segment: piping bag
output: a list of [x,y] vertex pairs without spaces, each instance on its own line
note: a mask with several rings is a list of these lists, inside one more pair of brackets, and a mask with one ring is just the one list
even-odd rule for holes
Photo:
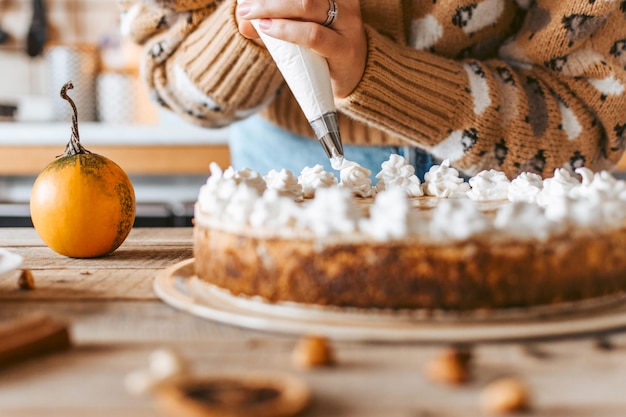
[[334,102],[328,64],[325,58],[308,49],[292,43],[273,38],[263,33],[258,27],[258,20],[252,20],[251,22],[257,31],[302,110],[317,138],[330,160],[332,168],[339,171],[344,161],[343,148],[338,125],[337,112]]

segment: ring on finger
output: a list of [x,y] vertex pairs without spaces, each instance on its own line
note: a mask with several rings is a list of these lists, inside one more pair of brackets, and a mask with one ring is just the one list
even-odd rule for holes
[[327,27],[331,27],[335,22],[337,18],[338,12],[338,8],[336,2],[333,0],[329,0],[329,9],[327,13],[327,18],[325,22],[324,21],[323,26]]

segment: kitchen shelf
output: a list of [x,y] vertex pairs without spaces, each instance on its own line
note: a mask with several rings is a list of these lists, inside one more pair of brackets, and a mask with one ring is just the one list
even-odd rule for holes
[[[217,162],[221,167],[229,166],[229,154],[227,144],[228,128],[213,129],[203,128],[185,124],[165,125],[112,125],[93,122],[80,122],[79,127],[80,139],[84,146],[91,151],[106,156],[120,165],[128,174],[151,175],[171,175],[208,174],[210,162]],[[36,175],[50,162],[62,152],[71,135],[71,126],[67,123],[30,123],[0,122],[0,175]]]
[[[150,146],[191,145],[225,145],[227,141],[228,128],[210,129],[182,123],[169,125],[151,124],[139,124],[117,125],[94,122],[79,122],[79,136],[86,146],[93,145],[127,145]],[[72,124],[63,122],[53,123],[0,122],[0,146],[47,145],[59,145],[64,146],[70,136]]]

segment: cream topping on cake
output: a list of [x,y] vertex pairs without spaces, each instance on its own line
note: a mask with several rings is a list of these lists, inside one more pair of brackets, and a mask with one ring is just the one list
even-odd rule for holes
[[303,198],[314,198],[316,189],[333,187],[337,185],[338,181],[334,174],[324,170],[323,166],[319,164],[312,167],[306,167],[303,169],[298,177],[298,182],[302,185]]
[[297,227],[301,220],[301,210],[297,203],[292,199],[280,194],[278,190],[269,188],[259,199],[258,197],[254,203],[249,218],[249,224],[254,227],[267,230],[275,229],[289,231]]
[[276,190],[281,196],[291,197],[295,200],[298,201],[303,199],[303,186],[298,182],[298,178],[289,170],[285,169],[281,169],[280,171],[270,170],[264,179],[267,184],[267,187]]
[[510,201],[517,202],[517,201],[531,203],[536,203],[537,196],[543,188],[543,178],[539,175],[535,173],[523,172],[510,182],[507,196]]
[[510,185],[510,181],[503,172],[491,169],[479,172],[477,175],[469,179],[469,184],[471,188],[467,193],[467,196],[473,200],[480,201],[487,201],[504,200],[508,199],[508,190]]
[[606,220],[602,213],[601,207],[589,200],[583,199],[575,199],[565,196],[553,198],[545,209],[545,215],[549,220],[569,226],[586,228],[590,227],[595,229],[607,227]]
[[590,203],[591,207],[587,208],[593,212],[589,213],[584,210],[584,204],[578,204],[583,207],[579,209],[580,213],[577,214],[576,223],[586,222],[591,224],[595,221],[599,222],[605,227],[609,228],[621,223],[626,219],[626,182],[618,180],[609,173],[605,171],[595,173],[587,168],[580,168],[575,171],[582,177],[582,183],[570,190],[569,197],[578,201]]
[[389,160],[382,164],[382,169],[376,176],[377,181],[376,188],[378,192],[391,188],[399,188],[404,191],[410,197],[418,197],[424,194],[419,178],[415,174],[415,169],[404,157],[395,154],[390,156]]
[[[211,164],[211,174],[200,190],[196,208],[197,222],[209,221],[217,227],[245,230],[250,227],[281,235],[301,235],[306,232],[318,237],[341,236],[355,238],[369,237],[381,241],[409,238],[438,242],[467,239],[495,231],[497,236],[505,238],[544,240],[550,236],[570,230],[624,227],[626,220],[626,182],[617,179],[607,172],[594,173],[586,168],[578,169],[575,175],[564,169],[556,170],[554,177],[543,180],[535,174],[524,173],[510,182],[499,171],[484,171],[471,179],[472,191],[447,161],[431,169],[423,186],[428,194],[442,197],[431,210],[413,210],[413,204],[421,197],[410,197],[405,188],[389,184],[403,183],[390,176],[394,169],[399,177],[406,179],[410,169],[405,169],[402,160],[392,156],[377,177],[386,184],[378,194],[371,185],[370,171],[351,161],[345,162],[340,173],[341,182],[331,178],[318,166],[304,170],[298,180],[287,170],[273,172],[265,177],[266,186],[261,186],[258,180],[261,176],[248,170],[223,172],[216,164]],[[488,208],[480,203],[492,199],[503,200],[502,204]],[[373,203],[366,205],[358,205],[359,196],[373,197]],[[304,187],[314,188],[305,193],[311,197],[301,203]]]
[[231,167],[230,167],[224,171],[223,175],[226,179],[230,178],[234,179],[237,184],[245,183],[247,185],[255,189],[259,195],[263,193],[267,187],[267,183],[263,178],[258,172],[248,168],[241,169],[236,171]]
[[494,222],[494,226],[500,232],[514,236],[522,240],[527,239],[534,239],[542,241],[546,240],[550,235],[562,231],[562,226],[557,222],[549,220],[544,214],[543,210],[535,204],[523,201],[514,201],[509,204],[504,205],[497,213]]
[[579,197],[591,199],[596,199],[605,201],[620,200],[626,201],[626,182],[618,180],[609,173],[604,171],[596,173],[587,168],[580,168],[575,171],[582,177],[582,185],[573,188],[569,194],[574,197]]
[[423,190],[426,195],[444,198],[455,198],[464,197],[466,192],[469,191],[470,186],[459,176],[459,172],[454,168],[450,167],[450,161],[446,159],[439,165],[433,165],[425,175],[424,178]]
[[370,214],[369,218],[362,218],[358,221],[360,230],[381,241],[386,241],[392,239],[400,239],[406,237],[410,232],[409,228],[413,225],[415,227],[421,223],[410,218],[413,212],[405,191],[399,187],[394,187],[380,191],[370,209]]
[[375,195],[376,189],[372,187],[371,171],[361,166],[355,162],[344,159],[343,163],[340,170],[340,178],[339,187],[348,189],[349,190],[356,195],[362,197],[370,197]]
[[559,200],[563,197],[567,197],[572,189],[579,186],[580,184],[579,180],[566,169],[556,169],[553,177],[545,179],[543,183],[543,187],[541,191],[537,196],[537,203],[542,206],[547,206],[551,204],[553,200]]
[[474,201],[467,199],[456,198],[443,200],[435,207],[430,224],[430,231],[433,238],[440,239],[464,240],[469,238],[489,231],[492,227],[490,222]]
[[300,225],[311,230],[318,236],[326,236],[338,233],[356,233],[360,210],[356,206],[350,190],[343,188],[324,188],[318,190],[314,199],[301,210],[300,221]]
[[236,226],[241,227],[246,225],[255,211],[255,205],[259,199],[259,195],[256,189],[243,182],[235,190],[231,195],[224,207],[223,212],[223,217],[224,221]]
[[210,163],[210,175],[205,184],[199,189],[198,203],[199,209],[203,212],[217,217],[221,217],[232,196],[237,189],[238,185],[233,176],[226,177],[220,167],[215,163]]

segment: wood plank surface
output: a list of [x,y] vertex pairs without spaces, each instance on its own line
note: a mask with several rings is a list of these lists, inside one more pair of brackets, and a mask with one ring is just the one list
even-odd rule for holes
[[111,254],[103,257],[85,259],[71,258],[58,254],[47,247],[16,247],[11,251],[23,257],[23,267],[35,270],[44,268],[49,269],[83,269],[87,270],[94,269],[143,269],[147,268],[154,269],[160,269],[182,260],[192,257],[192,249],[190,245],[178,245],[170,246],[156,243],[151,246],[133,246],[130,241],[129,244],[124,244]]
[[29,290],[19,289],[17,284],[21,271],[16,271],[0,276],[0,300],[17,300],[21,301],[38,300],[109,300],[153,300],[157,299],[152,288],[153,281],[159,269],[130,269],[118,268],[113,275],[109,269],[82,268],[70,269],[44,269],[31,269],[35,282],[35,290]]
[[24,267],[32,269],[36,285],[35,291],[17,289],[18,270],[0,277],[0,322],[39,313],[68,323],[74,348],[0,370],[0,416],[19,417],[111,417],[136,417],[161,416],[151,396],[135,397],[124,389],[124,379],[130,372],[147,366],[149,355],[158,348],[173,349],[189,362],[194,373],[201,376],[225,373],[284,372],[302,378],[312,389],[315,400],[303,416],[423,417],[454,416],[472,417],[485,416],[479,405],[481,393],[489,382],[504,376],[513,376],[526,383],[531,394],[531,408],[523,416],[580,417],[624,417],[626,413],[626,329],[608,334],[548,341],[487,343],[471,345],[472,363],[469,383],[459,386],[442,385],[427,379],[424,369],[445,346],[432,343],[372,343],[331,340],[337,360],[337,366],[306,371],[294,368],[290,357],[300,336],[248,330],[192,316],[160,301],[152,292],[152,281],[159,271],[191,256],[191,229],[134,229],[125,243],[111,256],[89,260],[64,258],[46,248],[32,229],[0,229],[0,245],[24,256]]
[[152,283],[158,271],[174,264],[192,257],[191,238],[192,228],[165,229],[133,229],[124,243],[112,254],[104,257],[89,259],[78,259],[65,257],[54,252],[45,246],[32,228],[0,229],[0,247],[9,247],[15,253],[23,257],[22,269],[30,269],[35,280],[36,291],[18,290],[17,281],[21,271],[16,271],[0,276],[0,300],[91,300],[98,299],[152,300],[157,299],[152,289]]
[[[44,410],[61,415],[92,415],[97,410],[107,410],[117,416],[149,415],[153,403],[151,397],[135,398],[123,390],[123,379],[129,372],[146,366],[149,354],[155,349],[166,348],[175,350],[191,363],[194,373],[201,375],[259,372],[286,372],[303,378],[312,388],[316,400],[306,416],[480,416],[479,399],[483,387],[493,379],[504,376],[517,376],[529,386],[533,402],[531,416],[591,416],[622,417],[626,404],[623,394],[626,378],[623,368],[626,361],[626,340],[621,336],[614,336],[612,351],[601,350],[593,340],[538,344],[532,346],[515,344],[480,345],[473,348],[474,363],[471,381],[466,385],[454,387],[432,383],[425,377],[424,367],[439,352],[440,346],[417,344],[375,344],[332,342],[338,362],[335,367],[306,371],[294,369],[289,358],[297,339],[246,331],[200,320],[196,326],[185,325],[187,318],[174,311],[167,312],[151,303],[156,309],[150,313],[128,306],[107,312],[110,321],[117,317],[121,322],[119,328],[100,322],[97,314],[84,303],[73,303],[72,309],[63,312],[74,317],[77,346],[73,351],[52,356],[38,362],[24,364],[0,373],[0,410],[16,416],[33,415]],[[117,333],[93,338],[98,329]],[[59,312],[53,304],[47,303],[47,308]],[[140,335],[132,335],[133,323]]]
[[[141,246],[143,247],[157,245],[172,245],[191,246],[192,228],[188,227],[172,228],[144,228],[138,227],[132,229],[129,235],[121,247],[134,246]],[[30,247],[45,246],[33,228],[23,227],[14,227],[12,228],[0,228],[0,247],[18,247],[23,246]]]
[[0,247],[12,247],[27,246],[31,247],[36,246],[44,246],[43,242],[39,237],[33,228],[21,227],[15,227],[11,228],[0,228]]

